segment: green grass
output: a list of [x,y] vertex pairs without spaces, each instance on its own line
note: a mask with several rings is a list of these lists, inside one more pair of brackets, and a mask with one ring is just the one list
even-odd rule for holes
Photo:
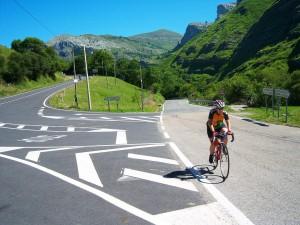
[[[141,112],[141,89],[133,85],[127,83],[119,79],[116,79],[112,77],[95,76],[90,78],[89,82],[90,86],[90,90],[92,111],[108,111],[108,107],[107,102],[103,100],[105,97],[116,96],[120,96],[119,106],[117,111],[117,105],[115,101],[111,102],[110,107],[110,111],[115,112]],[[78,108],[76,105],[74,99],[75,91],[74,87],[69,88],[62,91],[53,96],[50,100],[50,105],[57,108],[69,109],[73,109],[85,111],[89,109],[88,103],[87,90],[87,85],[86,80],[81,80],[77,85],[77,90]],[[144,112],[155,112],[159,111],[164,99],[161,95],[157,94],[153,94],[148,91],[144,90]]]
[[0,80],[0,97],[10,96],[13,95],[17,94],[22,93],[36,89],[45,87],[50,86],[55,84],[60,83],[69,78],[64,76],[63,76],[59,73],[56,74],[56,79],[54,80],[48,77],[42,77],[40,78],[36,81],[29,81],[27,80],[22,82],[18,84],[8,84],[3,81]]
[[247,113],[245,116],[255,120],[262,121],[274,124],[286,125],[291,126],[300,127],[300,107],[298,106],[288,106],[288,120],[286,124],[285,120],[286,108],[287,107],[283,106],[280,108],[279,115],[279,119],[278,116],[278,110],[274,110],[274,115],[273,117],[273,112],[271,108],[268,108],[268,112],[266,112],[266,108],[265,107],[257,108],[248,108],[242,111],[243,113]]

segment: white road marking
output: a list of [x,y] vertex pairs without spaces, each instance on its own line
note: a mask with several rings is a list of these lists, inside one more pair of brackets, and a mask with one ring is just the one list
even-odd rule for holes
[[118,145],[127,144],[127,140],[126,131],[119,131],[117,132],[116,143]]
[[149,156],[136,154],[130,153],[128,154],[128,158],[135,159],[137,159],[151,161],[163,163],[175,165],[179,165],[179,163],[175,160],[168,159],[164,158],[156,157]]
[[24,147],[0,147],[0,152],[5,152],[15,150],[21,149]]
[[156,123],[156,121],[150,120],[141,119],[129,117],[120,117],[123,119],[133,121],[139,121],[143,122]]
[[103,150],[92,151],[88,152],[76,153],[76,157],[78,172],[80,178],[84,180],[99,186],[103,187],[103,185],[101,182],[93,163],[90,157],[90,154],[97,154],[111,152],[128,150],[145,148],[162,146],[163,145],[159,145],[155,144],[155,145],[132,146],[128,147],[119,148]]
[[102,119],[106,120],[110,120],[112,118],[104,117],[99,117]]
[[[220,203],[237,222],[237,224],[246,225],[254,225],[245,215],[228,200],[216,187],[211,184],[210,185],[210,181],[206,179],[201,179],[203,180],[202,184],[206,189],[208,192],[212,194],[217,201],[219,203]],[[176,144],[172,142],[170,143],[169,143],[172,148],[177,155],[185,165],[187,167],[192,169],[193,165],[189,160],[180,150],[176,145]]]
[[18,129],[22,129],[26,126],[24,125],[20,125],[16,128]]
[[232,225],[234,224],[231,217],[227,214],[225,209],[220,211],[220,205],[215,202],[210,204],[200,205],[196,206],[164,213],[155,215],[156,218],[163,223],[175,225],[187,225],[185,224],[192,225]]
[[6,123],[0,123],[0,127],[3,127],[5,124]]
[[94,184],[98,186],[103,187],[103,186],[102,182],[101,182],[96,170],[92,161],[89,154],[87,153],[76,153],[76,158],[78,170],[79,178],[86,181]]
[[38,136],[25,139],[19,140],[17,141],[32,142],[44,142],[53,140],[61,138],[67,136],[65,135],[55,135],[51,136],[45,135],[42,135]]
[[48,130],[48,126],[42,126],[40,130],[41,131],[47,131]]
[[28,160],[35,161],[33,162],[38,162],[40,154],[40,153],[47,152],[59,151],[63,150],[76,149],[74,148],[67,147],[63,148],[56,148],[44,150],[33,151],[29,151],[26,156],[25,158]]
[[47,116],[43,115],[42,117],[52,119],[63,119],[66,117],[58,116]]
[[13,157],[1,154],[0,153],[0,157],[4,158],[21,163],[34,168],[51,175],[57,178],[75,186],[79,188],[89,192],[110,203],[115,206],[127,212],[153,224],[161,225],[165,225],[167,224],[161,222],[154,216],[125,202],[115,197],[97,189],[87,185],[83,183],[66,176],[55,171],[51,170],[47,168],[31,162]]
[[75,130],[75,128],[73,127],[68,127],[67,130],[69,132],[74,132]]
[[164,178],[163,176],[155,174],[148,173],[131,169],[125,168],[123,172],[123,175],[126,176],[133,177],[149,181],[158,183],[175,187],[180,188],[191,191],[198,192],[198,191],[194,185],[193,184],[193,183],[186,181],[182,181],[175,178]]
[[167,132],[163,132],[165,138],[168,139],[170,138],[169,134]]

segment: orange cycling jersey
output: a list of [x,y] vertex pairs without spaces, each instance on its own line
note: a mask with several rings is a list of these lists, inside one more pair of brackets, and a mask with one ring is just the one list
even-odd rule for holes
[[212,122],[212,124],[216,130],[221,128],[224,127],[224,119],[227,120],[229,119],[228,113],[225,111],[224,111],[219,114],[218,114],[216,109],[212,109],[209,114],[209,117],[208,117]]

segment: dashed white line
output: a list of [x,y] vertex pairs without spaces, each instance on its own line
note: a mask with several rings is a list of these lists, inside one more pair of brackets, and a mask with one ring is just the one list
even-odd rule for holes
[[117,132],[116,143],[118,145],[127,144],[127,140],[126,131],[119,131]]
[[74,132],[75,130],[75,128],[73,127],[68,127],[67,130],[69,132]]
[[40,129],[40,131],[47,131],[48,130],[48,126],[42,126]]

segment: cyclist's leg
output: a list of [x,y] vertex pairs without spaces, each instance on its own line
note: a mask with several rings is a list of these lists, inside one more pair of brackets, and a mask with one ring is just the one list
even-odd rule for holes
[[207,123],[206,125],[207,135],[210,142],[209,152],[211,155],[214,154],[214,150],[215,150],[213,143],[213,137],[214,139],[213,134],[210,129]]
[[208,125],[209,124],[205,124],[207,125],[207,134],[210,142],[209,153],[210,153],[209,156],[209,162],[212,163],[213,161],[213,156],[215,148],[215,147],[213,143],[213,134],[211,130]]
[[[221,132],[227,133],[228,132],[228,128],[224,125],[221,129]],[[224,140],[225,145],[227,145],[228,141],[227,135],[226,138]]]

